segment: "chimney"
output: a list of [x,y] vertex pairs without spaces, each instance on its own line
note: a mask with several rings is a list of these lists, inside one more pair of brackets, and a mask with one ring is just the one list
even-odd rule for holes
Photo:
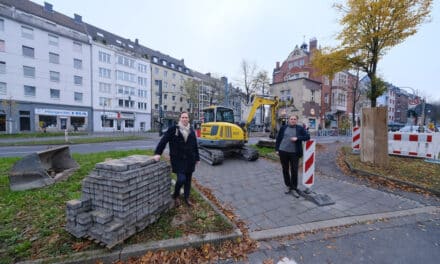
[[53,12],[53,5],[47,2],[44,2],[44,10],[48,12]]
[[211,73],[209,72],[204,75],[207,75],[209,77],[211,77]]
[[74,14],[74,19],[75,23],[79,23],[78,24],[82,23],[82,16],[78,15],[79,14]]
[[280,62],[278,60],[276,63],[276,69],[279,69],[280,67]]
[[317,49],[317,39],[315,38],[311,38],[313,39],[310,39],[309,43],[309,47],[310,51],[315,50],[313,49]]
[[138,46],[139,45],[139,41],[136,37],[135,41],[135,45]]

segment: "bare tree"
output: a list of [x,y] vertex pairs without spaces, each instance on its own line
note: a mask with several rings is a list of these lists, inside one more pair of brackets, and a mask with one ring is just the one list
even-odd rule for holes
[[243,59],[241,63],[241,72],[242,76],[241,83],[243,85],[244,91],[246,95],[246,103],[247,105],[250,101],[251,93],[252,95],[255,91],[255,85],[253,85],[255,77],[255,73],[257,69],[257,67],[255,63],[251,63],[244,59]]

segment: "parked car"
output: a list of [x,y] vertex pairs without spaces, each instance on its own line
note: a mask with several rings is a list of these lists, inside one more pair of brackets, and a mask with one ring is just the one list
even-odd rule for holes
[[437,132],[440,130],[436,129],[435,130],[435,131],[430,130],[427,126],[411,125],[407,125],[398,130],[400,131],[398,132],[417,132],[424,133],[422,132],[428,133]]

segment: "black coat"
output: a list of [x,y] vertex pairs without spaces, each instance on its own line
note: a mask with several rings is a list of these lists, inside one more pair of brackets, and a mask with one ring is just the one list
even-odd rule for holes
[[167,143],[169,143],[169,152],[171,163],[173,173],[190,173],[194,172],[195,168],[196,162],[200,160],[197,141],[196,135],[193,129],[191,129],[186,142],[184,140],[183,136],[180,131],[178,126],[176,125],[170,127],[165,133],[162,137],[155,150],[155,154],[161,155],[166,146]]
[[[304,126],[296,125],[296,137],[299,139],[295,142],[299,157],[302,157],[303,154],[302,141],[306,141],[310,139],[310,135],[309,134],[303,127]],[[287,125],[285,125],[281,127],[279,132],[278,133],[276,140],[275,150],[278,151],[282,140],[284,136],[284,133],[287,127]]]

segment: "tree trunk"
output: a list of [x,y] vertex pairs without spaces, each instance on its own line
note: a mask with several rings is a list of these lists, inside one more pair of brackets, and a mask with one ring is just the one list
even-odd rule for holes
[[362,108],[361,145],[360,158],[362,162],[370,162],[377,166],[384,167],[388,166],[389,161],[388,158],[388,143],[387,120],[387,107],[377,107],[375,108]]

